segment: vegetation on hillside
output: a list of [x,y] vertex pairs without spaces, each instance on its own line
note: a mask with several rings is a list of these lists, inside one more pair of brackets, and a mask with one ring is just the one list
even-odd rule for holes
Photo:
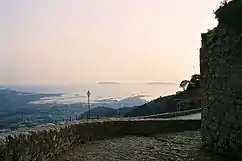
[[169,112],[183,111],[184,110],[200,108],[201,100],[200,79],[200,75],[198,74],[193,74],[190,80],[184,80],[180,83],[180,87],[184,89],[184,90],[173,95],[158,98],[141,106],[136,107],[131,111],[124,116],[132,116],[130,117],[141,116],[150,115]]

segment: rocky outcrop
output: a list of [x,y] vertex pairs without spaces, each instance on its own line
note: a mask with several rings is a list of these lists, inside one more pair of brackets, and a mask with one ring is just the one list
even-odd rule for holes
[[242,148],[242,82],[242,30],[241,26],[242,20],[242,0],[234,0],[223,4],[215,13],[219,22],[217,27],[202,35],[202,46],[200,50],[201,85],[204,91],[204,95],[202,101],[202,139],[204,144],[215,152],[231,154],[232,155],[240,155]]

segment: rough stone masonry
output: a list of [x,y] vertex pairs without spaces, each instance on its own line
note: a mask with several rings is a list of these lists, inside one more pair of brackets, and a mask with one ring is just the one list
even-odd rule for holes
[[204,34],[202,34],[202,46],[200,50],[200,70],[202,78],[201,81],[201,85],[204,91],[204,96],[202,102],[202,126],[201,128],[202,140],[205,146],[216,152],[236,156],[242,155],[242,80],[242,0],[235,0],[228,2],[224,2],[220,8],[214,12],[218,21],[218,26]]
[[33,128],[22,131],[14,131],[11,133],[7,133],[3,135],[0,135],[0,161],[53,161],[59,155],[77,146],[90,141],[96,140],[100,140],[108,138],[131,135],[138,136],[146,136],[158,134],[180,132],[188,130],[196,130],[200,129],[201,125],[201,120],[185,120],[153,119],[145,119],[123,118],[111,118],[107,119],[97,119],[78,121],[69,122],[63,125],[59,125],[38,127]]

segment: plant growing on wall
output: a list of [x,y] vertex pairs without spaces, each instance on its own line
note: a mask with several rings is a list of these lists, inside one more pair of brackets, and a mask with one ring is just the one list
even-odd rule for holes
[[190,80],[183,80],[180,84],[179,86],[182,88],[184,89],[182,90],[189,90],[196,89],[200,87],[200,82],[201,76],[199,74],[195,74],[193,75],[192,75]]

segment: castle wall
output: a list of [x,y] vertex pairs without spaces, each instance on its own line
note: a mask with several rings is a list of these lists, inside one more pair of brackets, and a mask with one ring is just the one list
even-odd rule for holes
[[[234,26],[236,21],[234,19],[236,14],[240,12],[241,16],[242,6],[242,1],[234,0],[234,1],[223,6],[215,13],[219,21],[218,26],[212,30],[208,31],[206,34],[202,34],[202,46],[200,50],[200,61],[201,83],[202,89],[204,94],[201,107],[202,107],[202,123],[201,132],[204,145],[216,152],[220,153],[224,153],[232,155],[240,155],[242,148],[242,81],[242,33],[238,26]],[[240,7],[239,12],[234,11]],[[239,20],[238,23],[242,23]]]

